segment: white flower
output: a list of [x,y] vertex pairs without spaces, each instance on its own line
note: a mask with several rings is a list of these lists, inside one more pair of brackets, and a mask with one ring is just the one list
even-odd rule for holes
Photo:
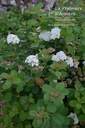
[[16,6],[16,2],[14,0],[10,0],[10,5]]
[[39,36],[39,38],[44,40],[45,41],[50,41],[51,39],[51,35],[50,31],[45,31],[47,32],[41,32]]
[[61,52],[56,53],[56,55],[53,55],[52,58],[53,61],[57,61],[58,62],[62,60],[66,60],[67,58],[67,57],[63,51],[59,51]]
[[33,67],[34,66],[38,66],[39,64],[38,55],[37,54],[35,55],[30,55],[26,58],[25,63],[29,63],[27,64]]
[[60,36],[60,33],[61,29],[57,28],[53,28],[51,31],[51,39],[55,40],[57,37],[59,40]]
[[85,66],[85,61],[83,61],[83,65]]
[[69,65],[70,67],[74,66],[74,65],[72,57],[67,56],[67,61],[66,59],[67,65]]
[[12,34],[8,34],[7,39],[7,43],[10,44],[10,43],[14,44],[18,44],[20,41],[20,40],[17,35]]
[[39,32],[40,32],[40,28],[41,30],[40,25],[37,29],[36,27],[36,31]]
[[79,121],[77,115],[75,113],[71,113],[66,117],[69,117],[73,119],[74,121],[73,125],[74,124],[78,124]]
[[53,82],[55,83],[59,82],[58,81],[54,79]]

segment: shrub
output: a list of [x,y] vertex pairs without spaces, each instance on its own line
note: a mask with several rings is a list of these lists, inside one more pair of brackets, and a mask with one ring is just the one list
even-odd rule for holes
[[[42,5],[41,3],[34,8],[31,8],[30,11],[26,10],[23,15],[20,15],[21,12],[13,9],[5,14],[0,14],[0,39],[1,37],[0,44],[0,98],[1,102],[0,125],[1,128],[51,128],[69,128],[72,124],[76,125],[77,123],[82,126],[85,122],[85,78],[85,34],[85,26],[84,17],[85,19],[84,13],[85,9],[83,7],[81,11],[76,11],[75,26],[69,25],[73,22],[71,20],[67,22],[65,18],[69,19],[73,18],[71,16],[61,17],[63,16],[57,17],[56,14],[57,10],[43,13],[39,12]],[[17,44],[15,36],[11,38],[10,44],[6,38],[11,34],[17,35],[18,41],[21,40]],[[75,4],[78,6],[83,5],[82,1]],[[68,115],[73,112],[76,116],[74,117]],[[69,7],[68,1],[64,6]],[[64,26],[58,24],[61,20],[61,24],[64,24]],[[59,22],[57,18],[61,18]],[[76,117],[78,121],[76,124]],[[62,9],[58,11],[63,11]],[[8,36],[8,31],[10,33]],[[77,16],[81,16],[80,18]]]

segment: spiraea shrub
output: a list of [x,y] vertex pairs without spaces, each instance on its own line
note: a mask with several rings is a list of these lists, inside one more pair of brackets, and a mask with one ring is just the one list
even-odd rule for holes
[[85,5],[82,0],[69,3],[70,2],[64,2],[61,0],[57,8],[53,10],[47,11],[43,13],[41,9],[43,5],[42,6],[42,2],[35,7],[30,7],[30,10],[25,9],[23,14],[21,14],[21,10],[12,9],[5,13],[0,15],[0,128],[56,128],[85,127],[85,14]]

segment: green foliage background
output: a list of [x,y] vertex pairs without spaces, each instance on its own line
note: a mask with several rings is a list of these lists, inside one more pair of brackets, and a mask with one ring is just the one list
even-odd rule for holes
[[[79,119],[79,125],[83,126],[85,123],[85,67],[82,63],[85,59],[85,3],[81,0],[79,1],[75,1],[74,7],[82,7],[82,10],[76,12],[75,22],[76,26],[71,26],[63,20],[65,17],[60,17],[61,23],[68,24],[68,26],[58,26],[59,21],[57,21],[57,17],[54,13],[58,10],[42,13],[41,14],[40,8],[43,8],[41,3],[34,8],[31,7],[30,11],[26,10],[22,16],[20,10],[12,9],[6,13],[0,15],[0,75],[0,100],[4,102],[1,109],[0,118],[0,128],[70,128],[74,121],[67,117],[71,112],[76,113]],[[66,54],[71,56],[79,61],[79,65],[78,69],[71,67],[67,66],[65,62],[58,63],[51,60],[51,54],[48,53],[48,49],[51,47],[55,49],[55,53],[61,50],[65,52]],[[61,39],[52,40],[48,42],[43,41],[38,38],[40,31],[36,31],[37,27],[41,27],[41,31],[45,30],[49,30],[55,27],[59,27],[61,30]],[[29,55],[34,55],[38,54],[40,66],[42,66],[45,68],[42,70],[37,70],[33,67],[28,66],[25,62],[26,57]],[[21,39],[20,43],[15,45],[11,44],[7,44],[6,39],[8,32],[15,34]],[[60,7],[65,6],[72,6],[68,2],[64,4],[62,0],[60,1]],[[58,82],[56,84],[52,81],[57,78]],[[19,66],[24,67],[19,73]],[[42,58],[42,53],[46,57]],[[72,18],[71,16],[65,18]],[[37,33],[34,35],[33,37],[33,33]],[[9,66],[8,63],[12,63]],[[60,78],[58,81],[58,76]],[[68,44],[68,42],[72,42]]]

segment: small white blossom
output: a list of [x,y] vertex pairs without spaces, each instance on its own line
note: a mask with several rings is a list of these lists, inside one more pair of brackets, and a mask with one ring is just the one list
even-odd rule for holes
[[85,66],[85,61],[83,61],[83,65]]
[[52,58],[53,61],[57,61],[58,62],[62,60],[62,61],[67,59],[67,57],[63,51],[59,51],[61,52],[56,53],[56,55],[53,55]]
[[69,117],[73,119],[74,121],[73,125],[74,124],[78,124],[79,120],[76,114],[75,113],[71,113],[66,117]]
[[55,40],[57,37],[59,40],[60,36],[60,33],[61,29],[57,28],[53,28],[51,31],[51,39]]
[[29,63],[27,64],[33,67],[34,66],[38,66],[39,64],[38,55],[37,54],[35,55],[30,55],[26,58],[25,63]]
[[55,83],[59,82],[58,81],[54,79],[53,82]]
[[40,32],[40,28],[41,30],[40,25],[37,29],[36,27],[36,31],[39,32]]
[[66,59],[67,65],[69,65],[70,67],[74,66],[74,65],[72,57],[67,56],[67,61]]
[[39,38],[44,40],[45,41],[50,41],[51,39],[51,35],[50,31],[45,31],[47,32],[41,32],[39,36]]
[[10,43],[14,44],[18,44],[20,41],[20,40],[17,35],[12,34],[8,34],[7,39],[7,43],[10,44]]

